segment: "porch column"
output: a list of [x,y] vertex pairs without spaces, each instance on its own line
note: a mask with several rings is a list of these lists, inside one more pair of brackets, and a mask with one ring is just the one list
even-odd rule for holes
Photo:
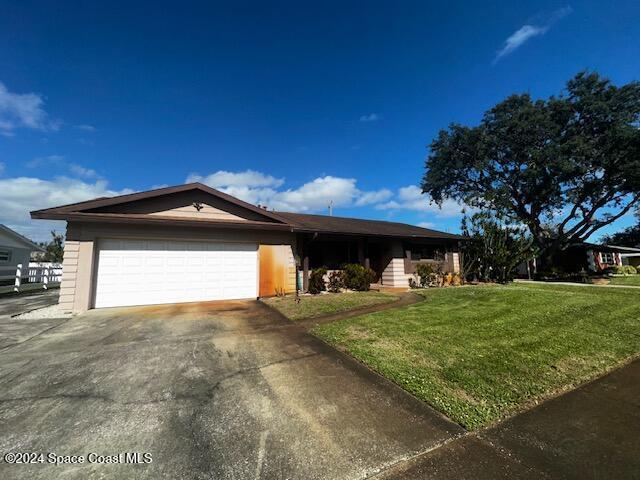
[[306,246],[303,249],[303,258],[302,262],[303,266],[303,291],[306,292],[308,291],[309,281],[309,259],[308,252]]
[[406,274],[410,274],[414,273],[412,270],[412,265],[411,256],[412,256],[410,248],[404,250],[404,273]]
[[365,250],[364,239],[360,238],[357,243],[358,253],[358,263],[361,265],[365,265]]

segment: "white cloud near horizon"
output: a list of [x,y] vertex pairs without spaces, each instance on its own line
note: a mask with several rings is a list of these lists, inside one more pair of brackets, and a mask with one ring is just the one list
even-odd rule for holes
[[273,210],[299,212],[326,212],[330,201],[334,207],[359,207],[374,204],[391,198],[392,192],[387,189],[372,191],[363,191],[358,188],[356,179],[331,176],[327,175],[316,178],[296,188],[281,189],[285,182],[284,178],[277,178],[264,173],[251,170],[240,172],[219,171],[208,175],[191,174],[187,177],[186,182],[199,181],[250,203],[264,205]]
[[365,123],[375,122],[381,119],[380,115],[374,112],[368,114],[359,116],[359,120],[360,122]]
[[435,223],[431,222],[420,222],[416,225],[423,228],[433,229],[437,227],[437,226]]
[[0,81],[0,134],[9,137],[14,135],[17,128],[26,128],[44,131],[53,131],[60,129],[61,121],[51,120],[44,109],[44,100],[41,95],[34,93],[16,93],[10,92],[4,84]]
[[408,210],[418,212],[433,214],[440,218],[460,216],[463,206],[457,202],[452,200],[445,200],[441,206],[431,202],[429,196],[422,193],[421,189],[415,185],[410,185],[399,189],[396,198],[390,201],[376,205],[375,208],[379,210]]
[[0,162],[0,176],[4,173],[5,169],[5,164],[2,162]]
[[50,239],[50,230],[65,231],[65,221],[31,221],[29,212],[35,210],[88,200],[97,197],[119,195],[134,192],[130,189],[116,190],[110,189],[106,180],[99,180],[91,182],[65,177],[58,177],[51,180],[46,180],[30,177],[18,177],[14,178],[0,178],[0,204],[2,208],[0,212],[0,222],[35,241],[45,241]]
[[529,22],[522,26],[508,37],[505,41],[504,45],[497,53],[492,63],[495,64],[502,58],[512,53],[532,38],[546,34],[551,27],[557,22],[574,11],[569,5],[560,9],[554,11],[549,14],[539,14]]

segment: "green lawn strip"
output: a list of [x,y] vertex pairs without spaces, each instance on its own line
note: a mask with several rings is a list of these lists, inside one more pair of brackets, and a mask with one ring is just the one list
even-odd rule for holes
[[635,275],[619,276],[615,276],[611,278],[611,285],[636,286],[640,286],[640,273]]
[[300,303],[295,303],[295,296],[276,297],[268,298],[263,300],[266,304],[280,311],[283,315],[292,320],[298,320],[322,316],[390,302],[397,299],[396,295],[374,291],[360,292],[330,293],[316,295],[304,295],[300,296]]
[[514,284],[507,286],[485,286],[426,290],[424,303],[357,317],[317,327],[313,332],[329,343],[348,352],[469,429],[485,426],[535,401],[581,383],[602,373],[640,352],[640,291],[571,286]]

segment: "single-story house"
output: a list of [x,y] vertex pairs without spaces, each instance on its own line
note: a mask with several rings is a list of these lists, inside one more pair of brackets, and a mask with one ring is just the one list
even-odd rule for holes
[[622,262],[623,265],[630,265],[640,269],[640,246],[636,247],[626,247],[616,246],[615,248],[619,249]]
[[0,224],[0,284],[13,284],[16,276],[17,266],[22,264],[23,268],[22,276],[27,276],[31,253],[37,251],[43,251],[43,249],[32,241],[4,225]]
[[532,275],[537,272],[545,272],[552,268],[560,270],[567,273],[577,273],[581,272],[592,273],[600,273],[612,267],[622,266],[625,254],[630,254],[629,250],[640,250],[608,245],[603,245],[584,242],[579,242],[570,245],[565,249],[555,254],[553,266],[544,265],[539,258],[535,259],[530,262],[525,262],[518,266],[518,274],[523,277]]
[[317,267],[339,268],[341,264],[358,262],[373,269],[382,285],[390,287],[406,287],[419,261],[440,261],[448,271],[459,271],[458,242],[465,237],[400,223],[272,211],[245,202],[200,183],[187,184],[109,198],[103,198],[31,212],[32,219],[67,220],[60,303],[65,310],[80,313],[92,308],[235,299],[255,298],[307,289],[310,270]]

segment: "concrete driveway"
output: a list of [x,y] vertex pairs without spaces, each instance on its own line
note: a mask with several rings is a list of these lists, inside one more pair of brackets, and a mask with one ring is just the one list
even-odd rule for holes
[[56,304],[58,300],[59,293],[59,289],[51,289],[49,290],[42,290],[35,292],[30,292],[18,295],[6,294],[0,295],[0,318],[3,317],[15,315],[36,309]]
[[85,478],[346,479],[365,478],[463,435],[463,430],[422,403],[328,347],[258,302],[226,302],[94,311],[50,327],[0,350],[0,452],[51,452],[58,455],[114,455],[126,452],[151,453],[152,464],[120,465],[90,463],[56,466],[47,464],[9,465],[0,460],[0,478]]

